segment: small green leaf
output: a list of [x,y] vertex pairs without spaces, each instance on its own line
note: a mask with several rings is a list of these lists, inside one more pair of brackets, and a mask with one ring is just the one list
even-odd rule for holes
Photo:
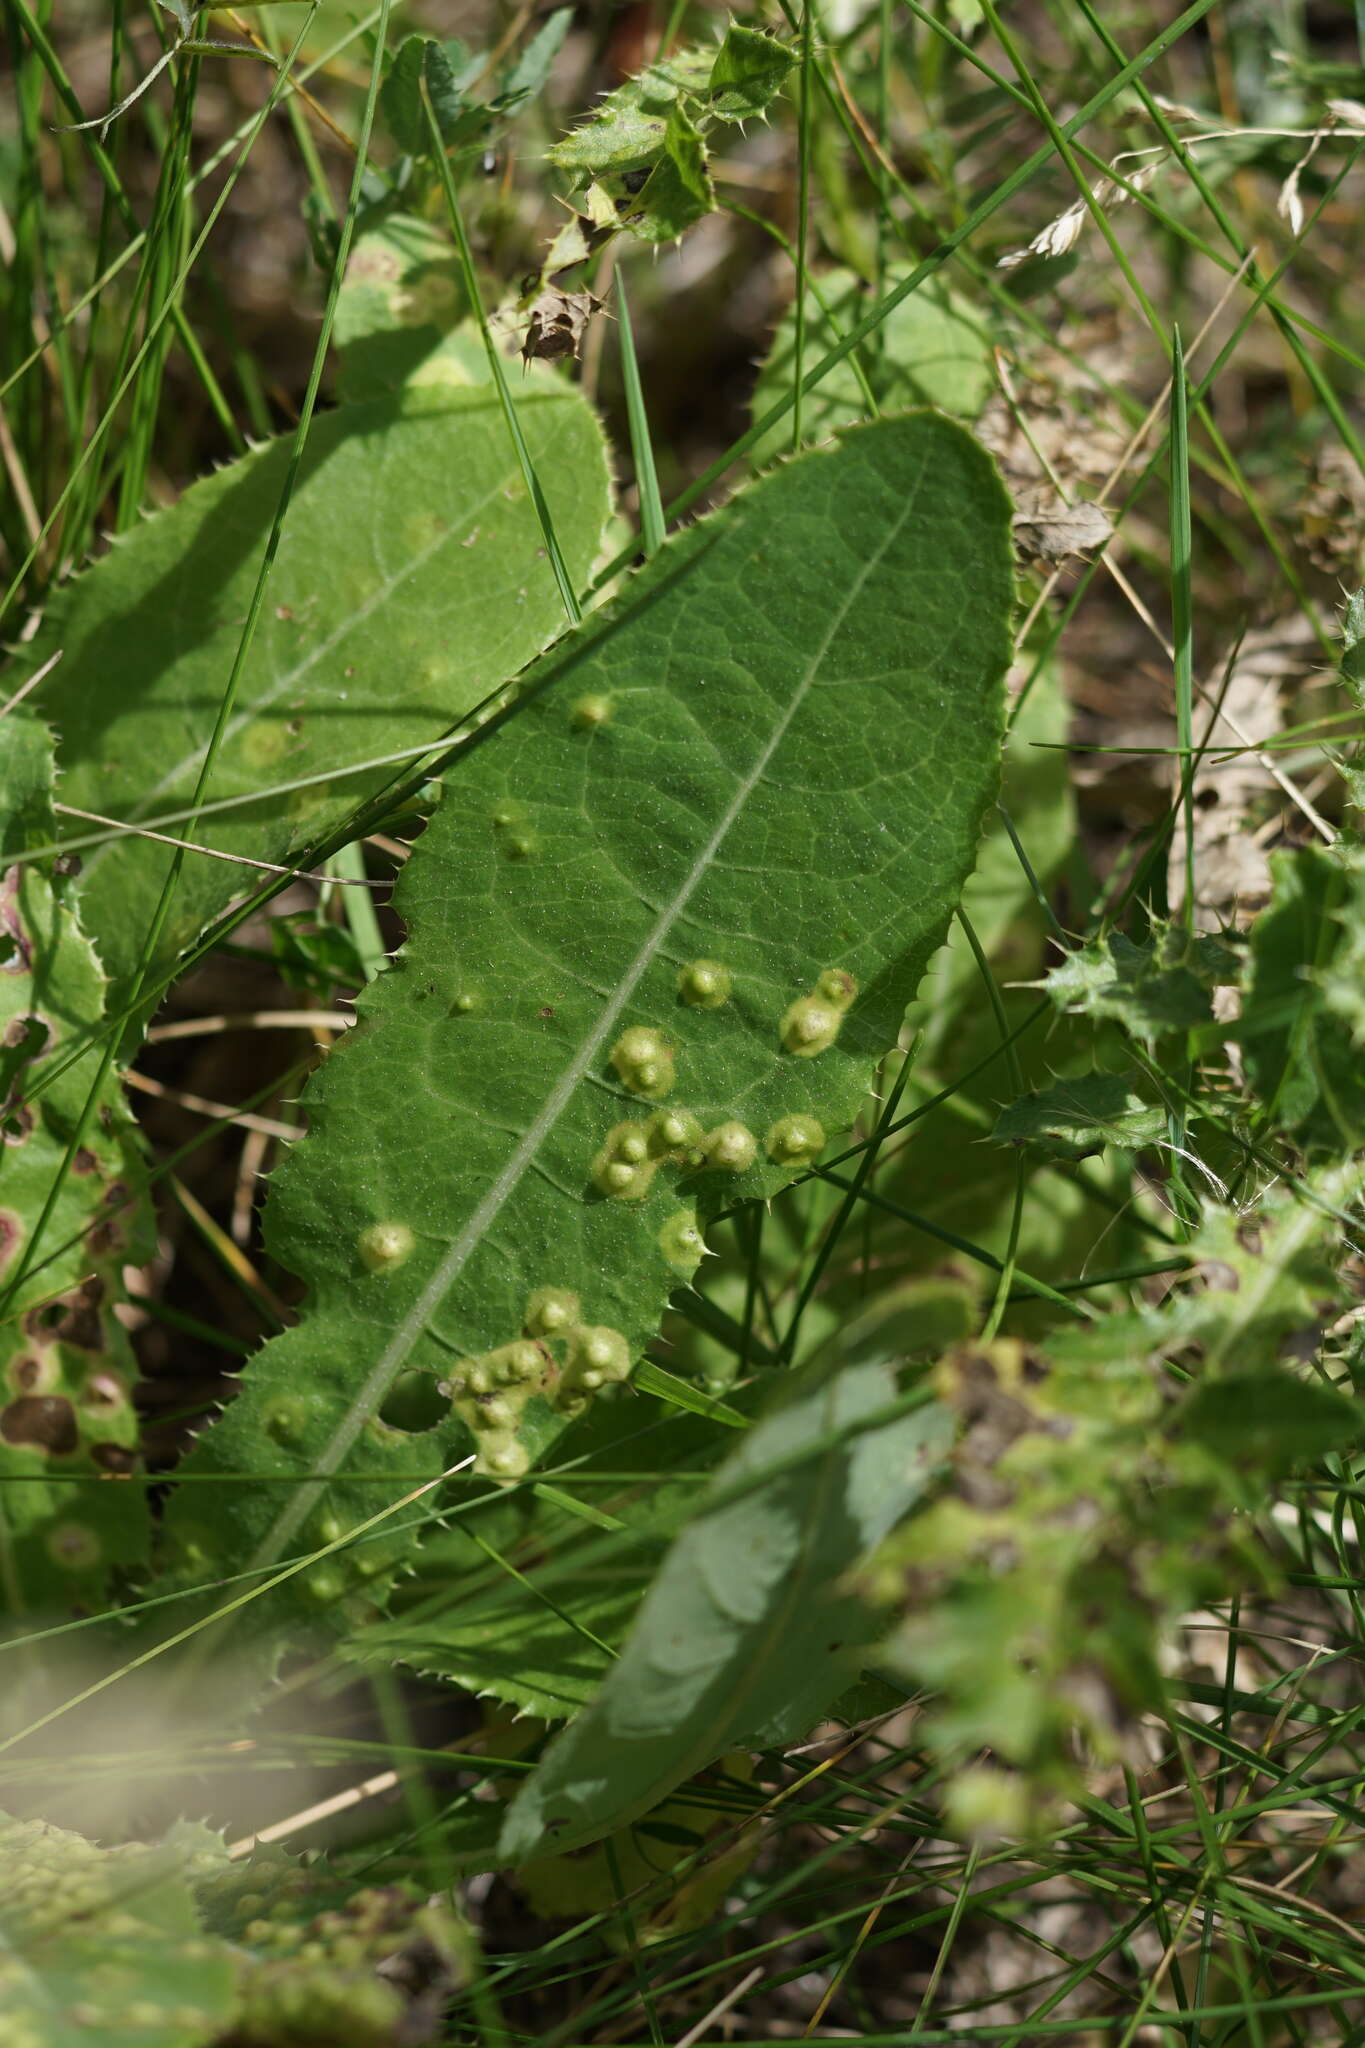
[[677,239],[687,228],[713,210],[715,202],[702,137],[681,107],[674,107],[666,125],[662,157],[629,207],[620,217],[621,224],[640,239],[656,243]]
[[539,93],[548,80],[554,60],[563,44],[573,20],[574,8],[567,5],[552,12],[524,48],[514,64],[501,78],[498,104],[507,111]]
[[861,1364],[800,1386],[757,1425],[719,1472],[714,1495],[676,1541],[644,1603],[632,1634],[597,1698],[558,1739],[511,1804],[499,1848],[510,1862],[573,1849],[631,1821],[728,1748],[762,1745],[803,1733],[856,1674],[858,1652],[876,1628],[871,1612],[841,1586],[845,1575],[910,1505],[948,1440],[947,1414],[935,1404],[858,1434],[856,1425],[893,1401],[896,1385],[884,1366]]
[[1109,1144],[1132,1150],[1158,1143],[1166,1135],[1167,1117],[1161,1108],[1146,1102],[1134,1090],[1128,1077],[1117,1074],[1094,1073],[1061,1081],[1018,1099],[1001,1112],[991,1135],[996,1143],[1027,1147],[1045,1157],[1074,1160],[1089,1158]]
[[1043,986],[1060,1011],[1120,1022],[1142,1041],[1151,1042],[1170,1032],[1195,1027],[1212,1020],[1212,993],[1215,985],[1236,983],[1242,970],[1239,956],[1225,940],[1196,935],[1176,926],[1157,927],[1151,941],[1139,946],[1117,932],[1079,947],[1047,975]]
[[669,115],[683,95],[695,99],[703,94],[714,62],[714,51],[701,47],[682,50],[650,66],[611,93],[584,123],[564,137],[547,152],[550,163],[574,175],[578,186],[586,186],[593,180],[653,167],[664,148]]
[[462,132],[482,110],[467,106],[445,51],[434,41],[414,34],[404,41],[389,67],[380,90],[380,107],[395,142],[407,155],[426,156],[432,141],[422,97],[424,84],[443,141],[448,145],[463,137]]
[[765,34],[731,21],[711,72],[707,89],[709,110],[719,119],[736,122],[762,115],[785,83],[797,56],[792,48]]
[[[486,390],[394,394],[316,418],[266,602],[207,798],[196,839],[225,853],[286,862],[400,771],[366,764],[439,739],[527,662],[563,624],[562,606],[499,405]],[[134,824],[176,814],[192,794],[292,452],[281,439],[191,487],[173,509],[144,522],[55,598],[30,659],[65,650],[37,696],[57,732],[64,802]],[[608,482],[600,428],[578,393],[560,385],[518,395],[518,413],[574,580],[585,583],[608,514]],[[86,852],[80,901],[116,988],[134,967],[172,855],[164,845],[123,835]],[[250,885],[251,872],[222,859],[188,856],[168,924],[160,964],[167,963]],[[67,816],[63,837],[87,836],[90,826]]]

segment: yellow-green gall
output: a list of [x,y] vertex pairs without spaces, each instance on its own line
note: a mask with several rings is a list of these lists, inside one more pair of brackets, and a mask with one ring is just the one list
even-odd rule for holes
[[707,1135],[704,1145],[705,1162],[712,1168],[733,1172],[743,1172],[752,1166],[757,1154],[757,1145],[753,1134],[744,1124],[730,1119],[718,1126]]
[[705,1242],[693,1211],[683,1209],[670,1217],[659,1233],[657,1241],[667,1264],[675,1271],[689,1278],[694,1274],[706,1250]]
[[571,1340],[565,1379],[566,1388],[578,1387],[588,1392],[594,1392],[607,1383],[622,1381],[628,1377],[630,1368],[630,1350],[624,1335],[611,1327],[596,1326],[578,1329]]
[[561,1335],[580,1320],[580,1303],[578,1295],[568,1290],[546,1286],[537,1290],[528,1298],[524,1327],[531,1336],[550,1337]]
[[382,1274],[394,1271],[407,1260],[414,1248],[415,1238],[410,1228],[403,1223],[381,1222],[370,1226],[360,1233],[357,1242],[357,1254],[363,1266],[372,1273]]
[[786,1050],[799,1057],[814,1057],[829,1048],[836,1040],[843,1021],[843,1010],[817,996],[808,996],[795,1001],[784,1015],[781,1027],[781,1040]]
[[265,1429],[275,1442],[285,1445],[299,1443],[306,1433],[310,1412],[306,1398],[299,1396],[284,1396],[272,1402],[264,1412]]
[[678,975],[678,990],[680,999],[688,1006],[710,1010],[721,1007],[731,996],[734,980],[729,969],[717,961],[706,959],[699,959],[684,966]]
[[775,1122],[767,1133],[765,1148],[770,1159],[780,1164],[804,1163],[816,1158],[823,1149],[826,1141],[824,1128],[817,1119],[810,1115],[794,1114]]
[[500,1479],[509,1480],[522,1476],[529,1468],[530,1461],[529,1452],[513,1437],[506,1434],[490,1434],[483,1440],[473,1468],[477,1472],[483,1472]]
[[342,1572],[330,1564],[317,1566],[303,1574],[303,1589],[310,1600],[319,1607],[330,1607],[343,1598],[347,1590],[347,1582]]
[[613,1199],[632,1201],[642,1200],[648,1191],[659,1161],[650,1155],[649,1136],[646,1125],[627,1119],[614,1126],[594,1159],[591,1170],[592,1183],[604,1194]]
[[454,1377],[451,1382],[452,1393],[459,1397],[469,1396],[481,1398],[489,1395],[499,1388],[524,1385],[541,1376],[553,1362],[541,1345],[530,1339],[520,1339],[473,1359],[463,1373]]
[[610,722],[611,716],[611,703],[609,697],[595,692],[582,697],[575,703],[572,713],[572,723],[578,729],[588,731],[596,729]]
[[658,1111],[649,1121],[647,1128],[650,1153],[657,1156],[685,1151],[698,1145],[702,1140],[703,1128],[699,1119],[688,1110],[671,1108]]
[[649,1026],[632,1026],[622,1033],[611,1053],[610,1060],[623,1086],[633,1093],[656,1098],[667,1094],[675,1083],[675,1063],[673,1049],[659,1031]]
[[840,969],[826,969],[818,977],[815,994],[842,1010],[849,1006],[857,994],[857,983],[851,975]]

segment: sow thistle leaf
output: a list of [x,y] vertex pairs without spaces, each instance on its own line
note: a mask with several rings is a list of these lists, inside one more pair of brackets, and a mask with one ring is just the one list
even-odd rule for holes
[[950,1439],[950,1417],[937,1403],[859,1434],[856,1427],[895,1401],[895,1380],[884,1365],[852,1365],[792,1391],[750,1434],[719,1472],[713,1500],[702,1507],[669,1553],[617,1664],[594,1701],[560,1736],[511,1804],[499,1845],[501,1857],[518,1864],[552,1850],[563,1854],[627,1824],[728,1748],[794,1740],[856,1676],[856,1651],[870,1641],[878,1626],[871,1609],[842,1586],[843,1577],[909,1507]]
[[[1194,1288],[1162,1305],[1054,1335],[1043,1352],[1010,1340],[956,1349],[936,1369],[936,1388],[961,1422],[950,1488],[885,1543],[866,1578],[879,1599],[901,1599],[906,1616],[877,1663],[936,1694],[924,1726],[930,1745],[952,1763],[983,1747],[1024,1775],[1014,1782],[953,1777],[949,1799],[958,1825],[1024,1829],[1054,1794],[1075,1788],[1078,1734],[1090,1754],[1125,1755],[1138,1716],[1161,1707],[1160,1639],[1193,1606],[1271,1575],[1250,1517],[1271,1505],[1275,1487],[1298,1463],[1352,1450],[1361,1438],[1360,1404],[1290,1359],[1303,1356],[1347,1296],[1331,1260],[1340,1252],[1332,1210],[1350,1202],[1362,1181],[1357,1168],[1336,1170],[1292,1197],[1276,1193],[1254,1217],[1213,1211],[1190,1248],[1198,1264]],[[1177,1357],[1190,1383],[1166,1371]]]
[[589,119],[550,149],[549,161],[573,175],[577,188],[586,189],[585,210],[597,228],[622,228],[654,244],[672,240],[715,207],[704,134],[713,121],[736,122],[763,114],[783,85],[795,59],[793,50],[769,37],[732,23],[719,50],[704,45],[679,51],[646,68],[607,97]]
[[795,62],[795,50],[767,35],[732,21],[713,65],[707,85],[707,100],[711,112],[718,118],[732,123],[762,116],[782,88]]
[[[706,1223],[721,1210],[786,1186],[855,1115],[969,871],[998,770],[1011,586],[1007,501],[988,458],[959,427],[923,414],[851,433],[837,448],[779,470],[667,544],[621,595],[531,670],[515,714],[479,733],[452,770],[446,797],[405,868],[398,902],[411,936],[397,964],[359,999],[361,1023],[309,1087],[310,1133],[282,1168],[266,1217],[272,1251],[311,1285],[309,1314],[258,1356],[233,1407],[200,1441],[166,1523],[179,1568],[193,1576],[268,1566],[334,1541],[473,1445],[483,1472],[512,1478],[543,1453],[599,1388],[621,1379],[654,1333],[669,1294],[696,1271]],[[384,1576],[412,1540],[396,1525],[313,1566],[272,1595],[286,1612],[345,1621],[342,1596]],[[406,1434],[384,1420],[385,1398],[406,1369],[451,1390],[451,1422]]]
[[1050,1158],[1078,1160],[1094,1155],[1109,1144],[1133,1150],[1158,1143],[1167,1131],[1165,1113],[1136,1094],[1127,1076],[1095,1073],[1056,1082],[1046,1089],[1022,1097],[1002,1111],[991,1134],[996,1143],[1027,1147]]
[[[262,861],[287,862],[394,774],[394,768],[339,772],[437,738],[541,650],[562,621],[562,608],[497,399],[486,391],[398,394],[338,410],[315,421],[238,702],[209,789],[209,801],[248,799],[201,818],[195,830],[207,845]],[[63,648],[65,656],[40,692],[43,713],[56,725],[64,802],[133,823],[172,815],[189,801],[233,657],[291,451],[281,439],[191,488],[173,509],[142,524],[56,599],[32,658]],[[573,580],[585,580],[608,516],[608,481],[600,430],[584,401],[566,388],[519,397],[519,414]],[[133,969],[171,857],[167,847],[125,836],[87,854],[81,888],[84,915],[116,984]],[[170,960],[256,879],[227,861],[188,857],[168,924],[162,958]],[[67,837],[91,831],[80,819],[63,820]]]
[[1212,996],[1215,985],[1236,983],[1241,973],[1241,956],[1224,940],[1190,933],[1177,925],[1154,927],[1154,938],[1139,946],[1117,931],[1081,946],[1048,974],[1042,986],[1061,1011],[1119,1022],[1147,1044],[1170,1032],[1189,1029],[1212,1021]]
[[[697,1504],[696,1486],[659,1487],[628,1514],[627,1526],[618,1532],[585,1534],[562,1511],[546,1518],[542,1541],[550,1553],[538,1567],[515,1574],[487,1561],[466,1539],[464,1557],[453,1557],[452,1530],[429,1547],[441,1552],[452,1591],[396,1618],[358,1630],[346,1648],[362,1661],[403,1662],[423,1674],[453,1682],[476,1696],[489,1696],[546,1722],[559,1721],[588,1705],[608,1671],[667,1546]],[[435,1560],[423,1552],[424,1576],[431,1582]],[[471,1556],[484,1567],[477,1581],[470,1578]]]
[[[0,1394],[0,1607],[18,1613],[90,1600],[114,1568],[143,1558],[148,1536],[145,1491],[136,1471],[139,1428],[131,1396],[138,1369],[114,1307],[125,1299],[122,1266],[151,1252],[151,1234],[142,1207],[129,1204],[130,1183],[139,1172],[132,1122],[111,1077],[60,1191],[31,1271],[6,1306]],[[52,738],[45,727],[14,711],[0,722],[0,1244],[0,1298],[14,1283],[31,1234],[59,1174],[90,1085],[89,1067],[78,1063],[45,1087],[46,1072],[102,1015],[105,979],[70,905],[75,883],[46,864],[15,862],[15,856],[52,838]]]

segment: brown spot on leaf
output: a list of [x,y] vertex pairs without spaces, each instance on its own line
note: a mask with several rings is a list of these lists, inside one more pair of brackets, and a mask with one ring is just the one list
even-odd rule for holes
[[0,1413],[0,1435],[7,1443],[41,1449],[58,1456],[68,1455],[75,1450],[79,1441],[74,1408],[68,1399],[59,1395],[21,1396]]
[[128,1447],[112,1442],[104,1442],[92,1445],[90,1455],[95,1463],[104,1471],[119,1476],[126,1476],[134,1470],[137,1462],[136,1453]]

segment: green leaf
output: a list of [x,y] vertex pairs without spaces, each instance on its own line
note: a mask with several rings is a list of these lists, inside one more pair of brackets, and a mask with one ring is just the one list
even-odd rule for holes
[[686,1520],[699,1495],[695,1485],[662,1486],[628,1510],[628,1527],[614,1534],[577,1535],[564,1511],[542,1511],[537,1521],[548,1555],[520,1576],[491,1565],[469,1544],[470,1556],[484,1567],[476,1581],[453,1572],[449,1540],[442,1545],[455,1596],[433,1612],[434,1603],[354,1632],[346,1652],[366,1662],[403,1662],[422,1674],[453,1682],[476,1696],[488,1695],[544,1721],[563,1720],[589,1703],[605,1677],[671,1538]]
[[[1359,1166],[1321,1175],[1296,1191],[1276,1190],[1252,1212],[1210,1211],[1189,1249],[1197,1264],[1193,1285],[1162,1303],[1051,1335],[1045,1351],[1011,1340],[962,1347],[940,1363],[934,1382],[962,1423],[948,1487],[884,1544],[867,1577],[877,1598],[902,1602],[905,1616],[874,1662],[933,1693],[923,1725],[928,1745],[951,1767],[982,1747],[1027,1775],[1007,1799],[984,1801],[951,1770],[949,1802],[964,1828],[1013,1809],[1017,1829],[1053,1794],[1075,1790],[1079,1739],[1101,1757],[1125,1754],[1137,1716],[1162,1706],[1161,1637],[1193,1608],[1240,1585],[1264,1584],[1275,1569],[1254,1522],[1273,1504],[1276,1484],[1298,1463],[1355,1447],[1361,1432],[1359,1404],[1298,1365],[1348,1300],[1336,1214],[1360,1192]],[[1167,1367],[1179,1358],[1183,1384]]]
[[1271,1479],[1288,1475],[1296,1466],[1334,1452],[1345,1455],[1359,1446],[1365,1419],[1359,1403],[1321,1383],[1280,1372],[1236,1371],[1200,1384],[1182,1406],[1178,1425],[1185,1440],[1201,1442],[1217,1457],[1235,1467],[1255,1466]]
[[1353,1148],[1365,1137],[1365,1067],[1352,1017],[1352,1002],[1358,1022],[1362,1003],[1359,980],[1361,864],[1359,853],[1347,864],[1334,852],[1307,847],[1271,856],[1272,901],[1252,926],[1248,975],[1240,1032],[1248,1076],[1260,1099],[1263,1114],[1274,1126],[1295,1133],[1307,1146],[1339,1152]]
[[[413,394],[340,409],[315,420],[267,600],[208,799],[247,799],[198,821],[200,842],[261,861],[286,862],[394,775],[395,768],[347,769],[439,738],[533,656],[562,624],[562,607],[497,400],[486,391]],[[65,650],[39,696],[56,728],[65,803],[134,823],[178,811],[193,790],[291,453],[282,439],[192,487],[173,509],[142,524],[55,600],[32,657]],[[585,581],[608,515],[608,483],[600,432],[584,401],[564,387],[520,396],[518,410],[573,578]],[[85,855],[82,910],[116,985],[134,966],[171,857],[167,847],[125,836]],[[170,960],[257,878],[228,861],[188,857],[161,956]],[[88,834],[90,826],[66,818],[63,835]]]
[[472,139],[471,121],[487,117],[483,108],[467,106],[445,51],[435,41],[412,34],[403,42],[389,67],[380,90],[380,108],[395,142],[407,155],[425,156],[431,148],[431,137],[421,91],[424,83],[441,136],[448,146],[457,140]]
[[467,310],[456,257],[449,240],[424,221],[407,215],[392,215],[355,239],[338,302],[333,339],[340,356],[339,394],[348,404],[373,398],[407,383],[462,385],[484,385],[489,375],[487,352],[476,329],[463,324]]
[[1060,1011],[1120,1022],[1143,1042],[1152,1042],[1169,1032],[1191,1028],[1212,1021],[1212,992],[1216,985],[1236,983],[1242,962],[1226,940],[1192,934],[1177,926],[1154,927],[1154,938],[1139,946],[1117,931],[1077,948],[1047,976],[1043,986]]
[[202,1936],[190,1882],[189,1867],[202,1856],[203,1831],[178,1825],[161,1847],[126,1846],[107,1850],[41,1821],[14,1820],[0,1814],[0,1854],[6,1873],[0,1908],[0,1996],[6,2048],[86,2048],[94,2040],[117,2040],[131,2048],[195,2048],[219,2038],[237,2013],[237,1971],[229,1944]]
[[947,1413],[935,1404],[857,1434],[857,1425],[894,1401],[895,1382],[884,1366],[857,1364],[798,1387],[754,1429],[719,1472],[714,1498],[692,1521],[669,1553],[617,1664],[591,1706],[560,1736],[511,1804],[499,1846],[502,1857],[517,1864],[548,1850],[567,1852],[631,1821],[728,1748],[787,1740],[804,1731],[856,1675],[856,1649],[869,1641],[875,1625],[871,1612],[842,1586],[844,1576],[910,1505],[948,1439]]
[[[673,240],[715,207],[703,138],[681,107],[674,107],[666,125],[662,157],[638,193],[633,198],[623,189],[625,180],[599,182],[593,192],[607,191],[613,198],[620,225],[639,238],[654,244]],[[628,202],[628,210],[622,212],[621,205]]]
[[1076,1160],[1090,1157],[1109,1144],[1132,1150],[1159,1143],[1167,1133],[1166,1113],[1137,1094],[1126,1075],[1097,1073],[1056,1081],[1052,1086],[1020,1098],[1002,1111],[991,1134],[996,1143],[1027,1147],[1049,1158]]
[[1337,914],[1342,930],[1327,967],[1321,971],[1320,984],[1327,1011],[1347,1030],[1356,1053],[1365,1052],[1365,848],[1358,844],[1343,848],[1342,856],[1346,874],[1346,891]]
[[268,1851],[229,1863],[222,1841],[205,1828],[179,1821],[155,1847],[132,1844],[106,1849],[55,1826],[0,1815],[0,1853],[6,1880],[0,1903],[0,2000],[5,2048],[84,2048],[105,2040],[140,2048],[205,2048],[211,2043],[260,2044],[260,2048],[379,2048],[379,2044],[428,2038],[442,2000],[467,1976],[467,1938],[449,1910],[426,1902],[424,1889],[402,1882],[361,1890],[317,1861],[305,1866]]
[[586,186],[593,180],[652,167],[664,149],[669,115],[683,95],[697,100],[704,92],[716,58],[711,48],[693,47],[675,53],[646,68],[607,96],[589,119],[560,140],[546,153],[551,164],[574,175],[577,186]]
[[1357,708],[1365,712],[1365,590],[1357,590],[1348,598],[1343,615],[1341,676]]
[[499,104],[509,111],[540,91],[548,80],[554,60],[563,44],[573,20],[574,8],[567,5],[552,12],[521,52],[515,63],[500,80]]
[[765,34],[731,21],[710,73],[707,89],[709,111],[721,120],[736,122],[762,116],[785,82],[796,60],[795,50]]
[[[654,1333],[668,1296],[694,1273],[709,1218],[790,1183],[830,1133],[850,1127],[971,865],[997,772],[1011,592],[1008,502],[988,459],[959,427],[923,414],[851,433],[837,447],[777,471],[671,541],[622,593],[532,671],[514,717],[484,731],[449,774],[447,796],[404,870],[398,904],[412,936],[396,967],[359,998],[360,1022],[308,1090],[310,1133],[281,1170],[266,1219],[274,1255],[310,1282],[310,1312],[255,1359],[234,1407],[200,1441],[187,1470],[233,1483],[185,1487],[166,1518],[179,1566],[194,1577],[264,1566],[333,1540],[475,1443],[481,1470],[511,1478],[544,1452],[600,1385],[620,1378]],[[343,1595],[381,1577],[411,1542],[398,1525],[292,1579],[277,1597],[290,1616],[339,1619]],[[453,1391],[454,1419],[424,1435],[386,1427],[380,1411],[407,1368]]]
[[[148,1538],[145,1487],[135,1475],[139,1433],[132,1392],[139,1373],[116,1309],[125,1299],[123,1265],[150,1256],[153,1240],[144,1206],[127,1198],[141,1171],[133,1128],[115,1079],[108,1080],[51,1215],[35,1263],[7,1309],[0,1405],[0,1606],[14,1614],[91,1600],[114,1568],[143,1558]],[[18,853],[52,838],[53,741],[47,729],[17,711],[0,720],[0,1121],[0,1283],[10,1282],[63,1163],[92,1080],[88,1063],[76,1063],[46,1087],[44,1072],[102,1017],[105,977],[71,907],[75,881],[48,863],[10,864]]]
[[[928,282],[897,304],[875,336],[858,351],[858,361],[874,397],[884,413],[925,403],[970,420],[980,411],[994,384],[989,336],[964,301],[940,286]],[[814,278],[806,294],[806,370],[841,340],[868,310],[869,286],[853,272],[837,269]],[[809,442],[825,441],[836,427],[867,417],[866,397],[851,359],[845,359],[804,397],[802,431]],[[795,307],[785,312],[761,369],[751,404],[756,419],[791,392],[795,371]],[[759,467],[791,451],[791,423],[784,420],[754,446],[751,459]],[[910,272],[907,266],[890,266],[886,281],[888,291]]]

